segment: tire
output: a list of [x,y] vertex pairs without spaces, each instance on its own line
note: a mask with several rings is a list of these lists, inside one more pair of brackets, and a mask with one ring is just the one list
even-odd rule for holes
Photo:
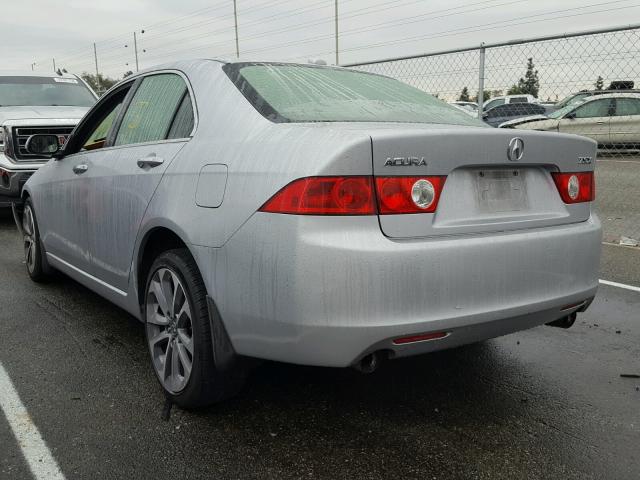
[[154,372],[167,397],[182,408],[195,408],[207,406],[235,395],[244,385],[244,370],[236,364],[223,370],[216,365],[215,360],[205,285],[194,260],[187,249],[173,249],[160,254],[155,260],[147,277],[143,307],[146,337]]
[[34,209],[30,198],[27,198],[23,206],[22,225],[25,260],[27,271],[30,277],[34,282],[41,283],[50,280],[51,275],[51,271],[44,258],[44,252],[41,241]]

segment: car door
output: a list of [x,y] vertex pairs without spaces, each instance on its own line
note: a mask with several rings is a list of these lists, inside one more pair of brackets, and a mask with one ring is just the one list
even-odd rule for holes
[[611,118],[610,129],[610,143],[617,145],[627,145],[636,149],[640,144],[640,98],[624,97],[615,99],[616,108],[614,114]]
[[118,121],[118,125],[111,135],[103,156],[91,160],[87,174],[88,187],[91,191],[88,201],[88,234],[92,255],[92,274],[103,282],[124,293],[127,289],[134,247],[139,227],[148,205],[166,169],[176,155],[189,139],[195,124],[194,111],[191,94],[185,77],[175,72],[150,73],[139,79]]
[[47,165],[48,175],[44,176],[46,183],[42,185],[36,207],[44,245],[48,254],[82,272],[87,273],[91,270],[90,265],[91,252],[88,237],[88,214],[87,207],[90,194],[90,188],[87,175],[89,161],[102,155],[101,147],[121,106],[130,85],[123,85],[101,99],[77,126],[64,150],[65,155],[58,160],[52,161]]
[[559,121],[559,131],[562,133],[568,133],[586,136],[595,140],[600,144],[605,144],[609,143],[610,121],[614,106],[612,98],[602,98],[586,102],[579,106]]

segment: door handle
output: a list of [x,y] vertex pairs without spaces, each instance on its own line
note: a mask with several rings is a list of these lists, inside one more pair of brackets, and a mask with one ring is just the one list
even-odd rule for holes
[[601,121],[597,121],[596,124],[599,125],[603,125],[607,122]]
[[137,163],[138,167],[145,169],[153,168],[161,165],[165,162],[162,158],[154,156],[150,156],[138,160]]
[[80,164],[73,167],[73,172],[78,175],[81,174],[85,173],[88,169],[88,165],[86,164]]

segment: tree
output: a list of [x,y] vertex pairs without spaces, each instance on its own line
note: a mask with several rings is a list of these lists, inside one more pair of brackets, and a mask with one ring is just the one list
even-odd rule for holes
[[594,86],[596,90],[603,90],[604,84],[603,77],[599,75]]
[[134,74],[133,73],[131,70],[129,70],[127,71],[123,74],[123,79],[128,77]]
[[[485,102],[491,98],[492,98],[492,91],[486,90],[484,90],[483,95],[483,102]],[[473,102],[478,102],[479,96],[479,92],[478,92],[475,97],[474,97],[470,100]]]
[[80,76],[84,81],[88,83],[91,88],[100,95],[105,92],[114,85],[118,82],[118,80],[103,76],[102,74],[91,74],[84,71]]
[[539,82],[538,70],[535,70],[535,66],[532,58],[529,58],[527,62],[527,69],[524,78],[520,78],[517,84],[515,84],[507,91],[507,95],[528,94],[537,97],[539,92],[540,85]]
[[462,90],[458,100],[461,101],[469,102],[470,100],[468,87],[465,86]]

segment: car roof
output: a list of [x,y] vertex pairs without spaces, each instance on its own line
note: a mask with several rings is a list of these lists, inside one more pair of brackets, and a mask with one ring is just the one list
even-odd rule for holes
[[592,95],[585,97],[584,101],[592,101],[597,99],[618,98],[640,98],[640,92],[628,92],[620,91],[615,93],[609,93]]

